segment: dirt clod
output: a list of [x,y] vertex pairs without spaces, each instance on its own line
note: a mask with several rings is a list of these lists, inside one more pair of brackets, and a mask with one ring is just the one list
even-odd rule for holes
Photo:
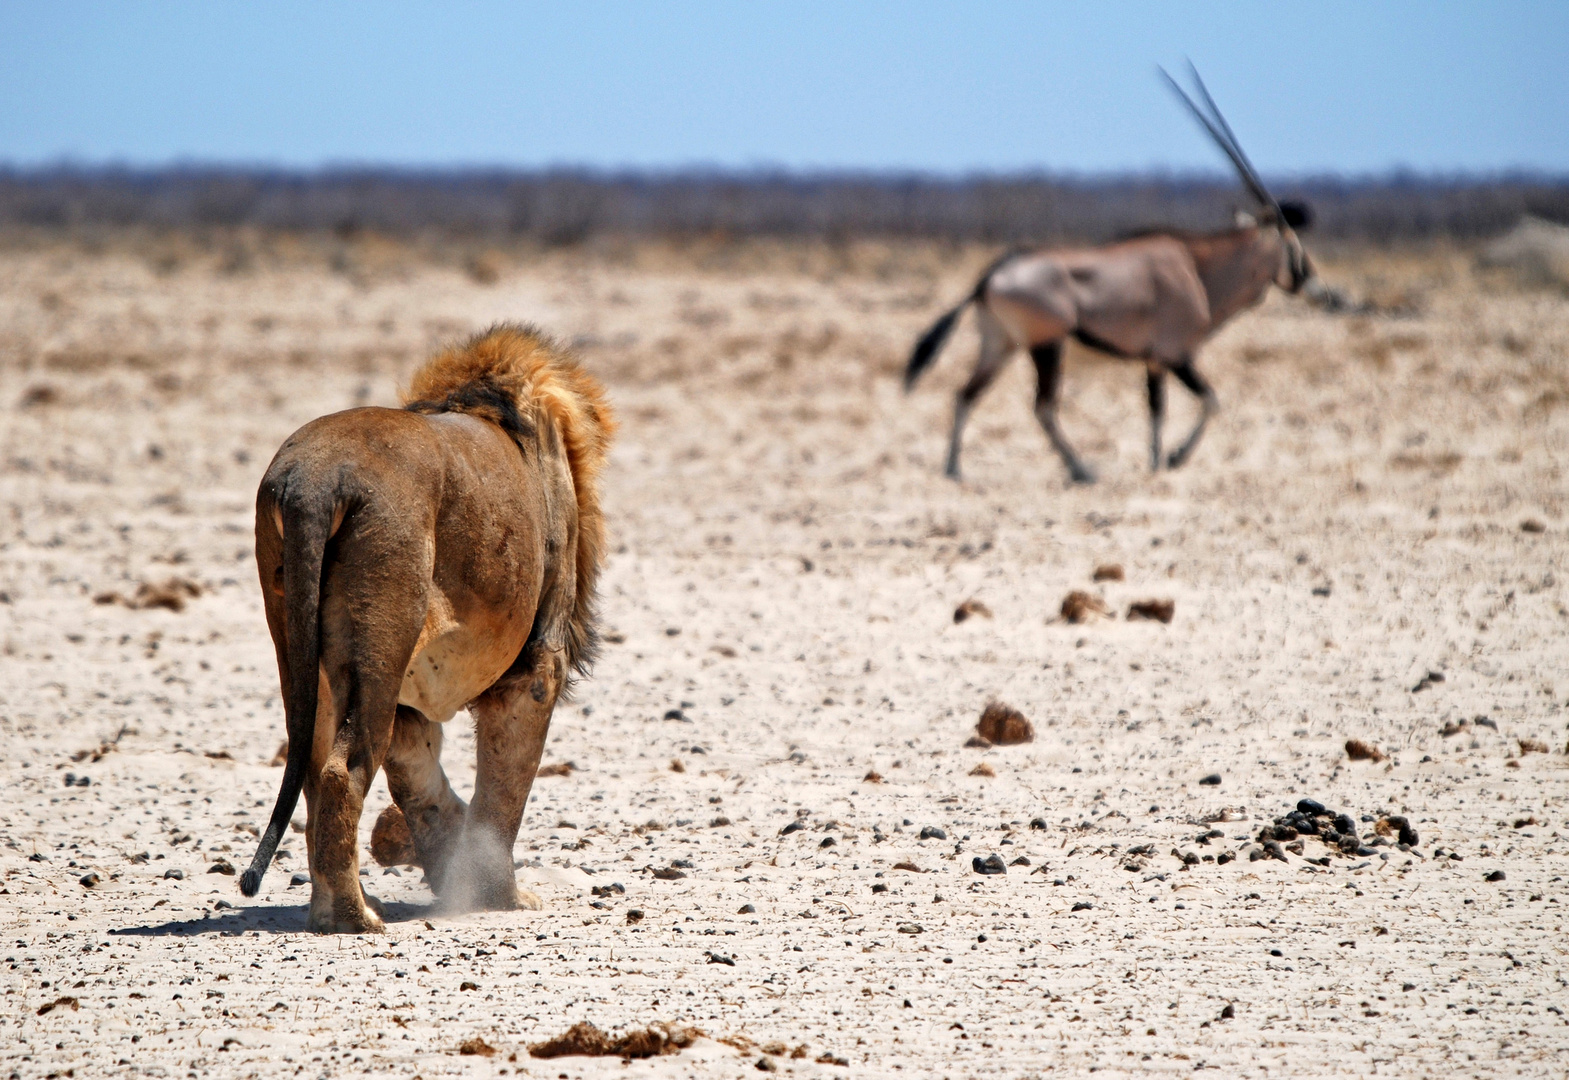
[[567,1056],[617,1056],[625,1058],[645,1058],[678,1053],[692,1044],[703,1032],[695,1028],[658,1024],[613,1036],[586,1022],[579,1022],[559,1037],[529,1045],[529,1054],[538,1060]]
[[1096,583],[1110,581],[1121,582],[1125,580],[1124,570],[1121,564],[1102,564],[1095,567],[1092,578]]
[[1033,726],[1027,718],[1015,708],[998,701],[992,701],[986,705],[976,727],[976,735],[994,745],[1014,745],[1032,742],[1034,738]]
[[1172,620],[1175,608],[1174,601],[1167,599],[1151,599],[1130,603],[1126,616],[1127,620],[1151,620],[1169,624]]
[[370,853],[377,864],[386,867],[409,864],[417,861],[413,840],[405,818],[400,809],[394,804],[383,810],[375,822],[371,836]]
[[972,598],[961,603],[955,610],[953,616],[954,623],[961,623],[974,616],[989,619],[993,618],[993,612],[985,603]]
[[1354,761],[1364,761],[1381,762],[1386,759],[1384,753],[1372,745],[1359,739],[1348,739],[1344,746],[1347,757]]
[[458,1054],[465,1056],[479,1056],[490,1057],[497,1054],[497,1049],[486,1042],[481,1038],[477,1036],[463,1041],[458,1046]]

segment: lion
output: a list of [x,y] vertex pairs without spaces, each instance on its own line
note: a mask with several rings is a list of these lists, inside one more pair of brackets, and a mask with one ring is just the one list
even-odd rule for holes
[[[240,889],[254,897],[303,789],[312,886],[308,926],[315,932],[371,933],[385,928],[378,905],[361,890],[357,835],[365,794],[382,767],[414,855],[438,897],[479,909],[539,908],[538,898],[517,888],[511,855],[554,707],[595,656],[595,592],[606,540],[597,484],[616,425],[600,386],[544,334],[529,325],[501,324],[437,355],[415,374],[399,408],[356,408],[311,421],[284,442],[259,485],[256,520],[257,564],[285,705],[289,750],[276,806]],[[466,707],[476,723],[478,749],[474,799],[467,805],[454,794],[439,762],[443,724]]]

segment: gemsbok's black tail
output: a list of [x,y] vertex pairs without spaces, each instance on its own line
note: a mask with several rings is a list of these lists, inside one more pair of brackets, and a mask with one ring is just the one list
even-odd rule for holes
[[955,324],[967,306],[982,299],[991,276],[1006,262],[1013,258],[1018,252],[1011,250],[994,261],[980,277],[970,295],[938,319],[923,335],[916,344],[906,367],[903,382],[905,393],[911,391],[919,378],[932,364],[950,336]]

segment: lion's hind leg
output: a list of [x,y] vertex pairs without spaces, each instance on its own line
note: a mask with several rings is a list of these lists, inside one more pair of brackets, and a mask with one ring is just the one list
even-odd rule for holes
[[[446,865],[455,850],[468,808],[453,791],[440,763],[443,734],[441,725],[429,722],[418,710],[400,705],[397,709],[391,743],[384,765],[388,786],[395,805],[384,811],[373,833],[373,854],[384,866],[403,861],[419,864],[438,891]],[[381,834],[383,842],[378,849],[377,834]]]

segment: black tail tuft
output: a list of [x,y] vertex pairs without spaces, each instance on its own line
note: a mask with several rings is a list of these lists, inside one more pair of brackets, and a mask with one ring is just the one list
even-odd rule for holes
[[906,368],[903,383],[906,392],[910,391],[923,373],[929,368],[950,335],[957,320],[964,309],[971,301],[967,299],[959,305],[945,314],[932,325],[916,344]]
[[253,867],[246,870],[240,878],[240,888],[243,895],[247,897],[254,897],[259,890],[263,874]]

